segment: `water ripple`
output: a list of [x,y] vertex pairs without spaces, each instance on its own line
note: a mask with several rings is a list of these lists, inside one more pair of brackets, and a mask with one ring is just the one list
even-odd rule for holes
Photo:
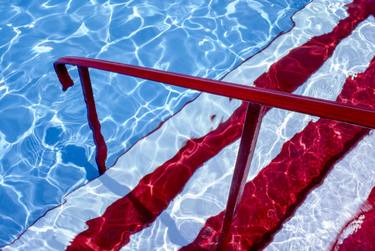
[[[89,1],[72,0],[65,2],[55,0],[35,1],[15,1],[5,0],[0,3],[0,169],[0,200],[5,202],[0,209],[0,246],[5,245],[50,208],[60,203],[65,194],[97,176],[94,158],[94,145],[86,120],[86,113],[81,91],[78,85],[63,94],[53,71],[52,62],[59,57],[69,55],[93,57],[146,66],[204,77],[219,78],[243,60],[263,48],[278,34],[292,27],[290,17],[309,0],[293,1],[237,0],[228,4],[223,0],[210,1],[196,0],[162,1],[158,0],[132,1],[97,0]],[[103,132],[109,147],[108,165],[112,165],[119,155],[173,114],[198,95],[194,92],[168,86],[153,85],[148,82],[119,76],[114,74],[92,71],[92,77],[99,116],[103,126]],[[76,83],[77,74],[71,71]]]

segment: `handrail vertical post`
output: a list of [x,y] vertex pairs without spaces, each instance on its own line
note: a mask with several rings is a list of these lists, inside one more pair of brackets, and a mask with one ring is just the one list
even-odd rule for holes
[[218,240],[217,250],[222,251],[227,250],[227,246],[232,222],[233,219],[244,188],[250,167],[260,129],[262,118],[265,111],[265,107],[261,105],[252,103],[248,103],[240,144],[238,152],[233,176],[224,217],[222,230]]
[[107,147],[103,136],[101,132],[101,128],[97,113],[96,108],[90,77],[88,68],[84,67],[78,66],[78,70],[82,87],[84,97],[87,109],[87,113],[89,124],[93,134],[94,142],[96,146],[96,161],[98,166],[99,174],[103,174],[106,170],[105,162],[107,157]]

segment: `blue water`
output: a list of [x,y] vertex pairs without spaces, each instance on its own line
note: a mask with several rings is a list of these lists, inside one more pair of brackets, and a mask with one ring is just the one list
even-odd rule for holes
[[[68,1],[2,0],[0,6],[0,247],[12,240],[49,209],[61,203],[64,195],[99,175],[94,158],[95,150],[91,134],[87,124],[85,107],[79,83],[63,94],[52,67],[52,62],[62,56],[82,56],[98,58],[151,67],[198,76],[218,79],[248,57],[262,49],[276,36],[292,27],[291,16],[310,1],[278,0],[271,1],[259,0],[215,1],[191,0],[106,1],[98,0],[85,1],[73,0]],[[112,165],[118,156],[176,112],[187,102],[195,98],[198,93],[168,86],[160,85],[92,70],[92,79],[98,112],[102,125],[102,130],[109,147],[108,166]],[[72,74],[77,82],[77,73],[72,69]]]

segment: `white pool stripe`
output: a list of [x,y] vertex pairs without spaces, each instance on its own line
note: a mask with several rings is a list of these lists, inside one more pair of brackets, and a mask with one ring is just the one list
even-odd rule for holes
[[326,178],[323,184],[310,193],[302,205],[298,209],[294,215],[275,236],[273,240],[265,250],[269,251],[274,250],[297,250],[301,251],[318,250],[328,250],[342,228],[356,213],[368,196],[371,190],[375,185],[375,149],[375,134],[372,132],[370,136],[365,137],[345,158],[335,165],[333,169]]
[[[226,99],[217,97],[213,98],[204,94],[195,101],[187,106],[183,111],[165,123],[162,128],[139,143],[119,160],[117,164],[102,177],[90,183],[84,187],[74,192],[67,197],[67,203],[60,207],[51,211],[33,226],[13,245],[4,250],[16,248],[29,250],[36,247],[49,247],[53,250],[67,245],[71,239],[86,228],[85,221],[98,216],[104,212],[105,208],[119,198],[126,194],[129,189],[134,187],[142,176],[151,171],[174,155],[187,138],[201,136],[217,126],[220,120],[225,120],[240,102],[230,102]],[[331,5],[328,1],[315,1],[305,9],[297,14],[295,18],[297,25],[290,34],[282,35],[274,44],[278,49],[278,54],[273,56],[273,60],[277,60],[293,47],[282,44],[286,41],[297,41],[296,45],[303,43],[313,36],[321,34],[318,27],[307,29],[304,20],[313,20],[319,12],[319,21],[316,17],[315,23],[321,22],[321,18],[329,20],[328,30],[334,26],[337,18],[327,14],[326,19],[321,12],[320,5],[326,6]],[[208,170],[210,166],[232,166],[236,150],[235,143],[226,149],[217,157],[210,161],[200,170]],[[264,163],[275,154],[268,153],[270,144],[266,144],[263,153],[270,155],[263,159],[258,156],[256,162]],[[271,116],[267,115],[265,124],[271,123],[275,120],[281,119],[283,115],[277,113]],[[239,78],[234,71],[225,80],[232,81]],[[264,126],[265,130],[274,131],[278,126],[270,127]],[[172,205],[172,215],[176,215],[176,204]],[[217,115],[213,124],[209,116],[213,114]],[[289,138],[285,135],[281,137],[280,144]],[[135,235],[130,246],[137,243]],[[263,52],[270,55],[271,47]],[[238,69],[237,72],[242,74],[248,71]],[[252,74],[253,78],[261,74],[261,70],[256,74]],[[124,187],[120,192],[116,187]],[[229,181],[228,174],[223,178]],[[211,196],[210,201],[217,203]],[[244,83],[250,82],[242,80],[237,80]],[[220,193],[225,198],[226,192]],[[259,55],[249,61],[256,60]],[[248,67],[252,63],[242,65]],[[264,64],[263,71],[268,67]],[[301,29],[309,31],[302,33]],[[198,221],[203,224],[203,218]],[[212,175],[209,171],[205,175]],[[150,229],[160,223],[157,222]],[[260,168],[251,168],[256,171]],[[222,208],[225,202],[221,201]],[[210,214],[215,213],[211,210]]]
[[[181,229],[181,235],[190,237],[190,241],[197,233],[204,222],[204,213],[212,215],[220,211],[223,208],[231,170],[225,174],[219,175],[215,172],[220,167],[231,169],[234,161],[237,145],[234,145],[229,148],[224,150],[221,154],[207,163],[205,167],[201,168],[188,185],[183,194],[177,197],[173,205],[169,207],[167,212],[174,218]],[[371,41],[361,41],[360,37],[363,37],[362,30],[372,24],[372,20],[362,23],[354,33],[353,37],[346,40],[340,45],[332,58],[322,67],[320,71],[307,81],[306,85],[298,90],[299,93],[312,96],[322,96],[317,94],[323,91],[323,98],[331,99],[335,99],[339,92],[347,76],[350,74],[363,71],[371,59],[374,49]],[[252,167],[251,171],[258,171],[260,166],[263,166],[278,153],[275,148],[279,149],[284,141],[295,134],[297,125],[301,130],[309,120],[307,116],[299,115],[273,110],[265,120],[264,125],[265,127],[273,126],[269,130],[268,137],[262,137],[262,131],[259,141],[258,147],[261,145],[262,150],[257,149],[259,154],[256,163],[263,163]],[[150,243],[162,240],[161,235],[165,236],[168,230],[165,226],[164,228],[161,220],[158,220],[153,227],[138,234],[132,237],[132,242],[122,249],[124,250],[145,249]],[[193,208],[201,212],[206,209],[210,208],[209,212],[203,212],[203,218],[185,211]],[[211,183],[210,190],[214,190],[216,198],[211,194],[202,189],[202,185],[206,186]],[[277,145],[267,159],[267,154],[266,149],[270,149],[271,144]],[[365,50],[357,52],[353,47],[356,48],[366,46]],[[192,198],[196,199],[196,203],[190,202],[190,208],[187,202]],[[174,245],[168,240],[168,246],[170,250]],[[226,182],[221,182],[220,177],[226,177]],[[278,131],[282,137],[278,137],[275,131]],[[274,119],[272,122],[266,122],[269,118]],[[163,231],[161,232],[155,231],[156,228]],[[276,137],[277,143],[273,143]],[[160,235],[152,235],[158,232]],[[285,114],[287,118],[283,121]],[[350,61],[346,60],[350,57]],[[220,185],[216,184],[220,181]],[[259,158],[261,155],[263,159]]]
[[[186,238],[181,245],[186,244],[193,240],[209,216],[215,215],[224,209],[235,158],[238,147],[238,141],[222,151],[196,172],[183,191],[168,208],[165,213],[173,219],[180,232],[178,236],[182,236]],[[340,43],[333,55],[297,92],[313,96],[334,100],[340,92],[347,76],[351,74],[364,71],[375,54],[375,43],[370,38],[375,24],[373,16],[359,25],[352,35]],[[329,197],[330,201],[327,205],[339,204],[331,209],[336,210],[340,204],[343,208],[334,214],[328,215],[322,200],[322,213],[319,208],[309,204],[303,206],[308,210],[320,211],[321,218],[326,220],[325,224],[331,224],[328,219],[332,216],[337,218],[337,222],[326,236],[320,236],[323,232],[319,227],[325,230],[326,226],[316,224],[313,228],[309,221],[315,214],[307,213],[304,220],[303,224],[293,221],[285,226],[277,236],[279,242],[278,249],[287,250],[326,250],[318,248],[317,243],[310,243],[306,240],[298,242],[298,246],[294,245],[284,247],[283,243],[287,237],[292,237],[290,241],[293,245],[293,234],[300,228],[309,230],[300,231],[307,234],[307,239],[313,236],[315,242],[321,243],[321,247],[327,248],[344,223],[354,214],[357,208],[367,197],[374,183],[370,181],[366,175],[359,177],[357,181],[351,183],[358,183],[362,182],[363,186],[359,195],[349,192],[350,185],[341,184],[340,189],[331,181],[336,179],[330,175],[319,190],[314,191],[312,196],[324,198]],[[283,143],[305,127],[312,118],[308,116],[274,109],[268,113],[263,122],[257,145],[255,163],[251,166],[252,177],[279,153]],[[168,232],[168,227],[163,224],[163,219],[158,219],[151,227],[133,236],[130,243],[121,250],[145,250],[149,247],[160,247],[167,246],[167,251],[180,247],[167,237],[174,235]],[[335,174],[343,172],[341,176],[347,180],[363,166],[357,159],[353,162],[351,158],[358,152],[375,153],[375,144],[369,145],[370,137],[365,142],[361,144],[339,164]],[[372,159],[366,169],[369,177],[374,177],[370,170],[373,166]],[[300,219],[304,212],[300,210],[293,219]],[[346,195],[341,198],[336,196],[338,191]],[[343,213],[342,218],[338,217],[339,213]],[[303,234],[299,233],[298,237],[302,238]],[[350,168],[345,165],[351,163]],[[199,217],[196,212],[200,212]],[[269,246],[274,250],[274,246]]]
[[[296,247],[301,251],[308,250],[328,250],[330,246],[343,226],[353,217],[360,207],[367,198],[371,190],[375,185],[375,134],[373,131],[366,137],[340,161],[335,165],[333,169],[326,178],[323,184],[310,193],[304,202],[294,215],[275,236],[272,243],[265,250],[297,250]],[[350,43],[340,47],[337,53],[341,55],[332,61],[329,67],[325,67],[330,70],[341,64],[346,63],[348,67],[345,69],[351,71],[363,70],[364,64],[375,56],[375,18],[371,17],[358,27]],[[330,83],[329,79],[337,76],[332,76],[331,72],[327,70],[327,74],[318,75],[313,78],[316,83],[321,82]],[[314,92],[321,92],[325,89],[318,88]],[[326,92],[330,92],[329,88]]]

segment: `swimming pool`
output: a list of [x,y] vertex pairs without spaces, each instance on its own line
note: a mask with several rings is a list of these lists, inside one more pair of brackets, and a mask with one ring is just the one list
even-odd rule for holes
[[[156,132],[141,141],[132,149],[119,160],[117,169],[109,170],[118,175],[104,176],[73,194],[63,208],[57,209],[57,213],[62,215],[71,208],[73,210],[59,220],[64,219],[81,229],[84,225],[82,219],[89,219],[101,214],[110,201],[123,196],[136,185],[141,177],[170,157],[182,146],[186,137],[199,137],[226,119],[239,103],[219,100],[209,96],[202,96],[178,113],[181,121],[175,123],[176,116]],[[150,249],[167,245],[170,248],[186,245],[194,239],[202,224],[202,220],[220,211],[226,196],[228,181],[233,163],[236,145],[233,145],[207,164],[221,168],[217,170],[210,168],[200,169],[194,177],[194,182],[188,183],[182,194],[174,201],[163,215],[151,227],[133,236],[131,242],[124,249],[130,248],[131,250]],[[311,37],[330,31],[337,21],[345,17],[344,1],[340,1],[333,5],[327,1],[315,1],[305,9],[295,18],[301,22],[293,29],[291,33],[281,37],[267,49],[226,76],[228,80],[244,83],[251,82],[273,62],[284,55],[288,49],[298,46]],[[335,99],[345,78],[365,70],[372,56],[368,51],[372,51],[371,28],[373,20],[369,19],[362,22],[351,37],[340,44],[332,57],[308,83],[296,91],[309,95]],[[265,136],[261,137],[263,143],[258,148],[263,149],[256,157],[257,166],[253,170],[252,177],[278,153],[282,144],[305,126],[311,118],[304,116],[290,115],[277,111],[268,116],[270,128],[266,129]],[[22,246],[33,241],[35,247],[42,246],[54,249],[63,243],[72,239],[71,234],[58,234],[43,224],[51,219],[56,219],[56,210],[51,212],[37,224],[30,229],[31,239],[27,235],[17,244]],[[176,132],[186,126],[186,120],[192,120],[195,114],[198,120],[192,124],[204,132],[188,127],[191,132],[178,132],[179,137],[175,139],[168,135],[168,131]],[[364,200],[373,181],[369,179],[367,184],[346,214],[352,214],[360,202]],[[61,132],[52,128],[46,139],[47,145],[57,145]],[[199,106],[192,108],[197,102],[208,110],[210,122],[201,119],[201,114]],[[93,211],[87,209],[87,202],[91,200],[90,194],[97,196],[96,201],[100,202],[99,208],[93,205]],[[68,161],[72,159],[72,153],[77,153],[80,149],[75,146],[69,145],[68,155],[62,151],[62,156],[67,156]],[[46,234],[47,246],[35,239],[31,233]],[[87,166],[87,160],[73,156],[77,166]],[[79,224],[73,222],[73,214],[80,214],[78,210],[83,210]],[[371,136],[365,145],[365,151],[372,150]],[[325,26],[321,26],[321,20],[317,20],[318,14],[324,14]],[[357,42],[356,50],[351,51],[353,41]],[[75,204],[71,201],[71,197],[82,201]],[[333,229],[337,228],[338,223],[331,230],[330,235],[337,233]],[[329,84],[333,74],[335,84]],[[140,155],[146,149],[149,156]],[[297,222],[289,227],[302,226]],[[212,190],[216,190],[216,198],[212,196]],[[333,223],[327,221],[324,226],[329,226]],[[301,217],[307,216],[306,212],[302,211]],[[164,144],[159,138],[168,139]],[[164,129],[170,125],[174,130]],[[331,203],[336,203],[335,199],[330,199]],[[314,241],[311,241],[310,246],[315,246]],[[98,74],[96,78],[101,79],[102,75]],[[294,234],[298,234],[303,231],[295,231]],[[82,199],[90,196],[87,201]],[[318,198],[324,198],[320,193]],[[288,240],[293,244],[293,238]],[[61,226],[59,222],[57,227],[68,227]],[[281,231],[281,236],[286,233]],[[204,207],[198,206],[203,203]],[[78,233],[83,230],[72,232]],[[316,245],[322,244],[318,241]],[[66,240],[61,242],[61,238]],[[203,187],[204,191],[200,193]]]
[[[273,38],[292,27],[291,16],[309,1],[236,1],[228,5],[225,1],[213,1],[208,4],[204,1],[136,1],[125,2],[119,1],[69,1],[65,3],[58,1],[1,1],[0,6],[0,34],[1,73],[0,78],[0,178],[0,190],[2,205],[0,209],[0,247],[12,240],[49,209],[61,203],[63,196],[97,176],[93,153],[93,142],[86,122],[85,109],[79,88],[74,88],[66,94],[62,94],[52,68],[52,62],[60,56],[71,55],[88,56],[147,66],[218,79],[247,58],[266,46]],[[178,111],[188,102],[197,97],[197,93],[164,86],[150,86],[142,82],[94,71],[95,93],[104,135],[109,145],[109,157],[107,165],[111,166],[118,156],[172,115]]]

